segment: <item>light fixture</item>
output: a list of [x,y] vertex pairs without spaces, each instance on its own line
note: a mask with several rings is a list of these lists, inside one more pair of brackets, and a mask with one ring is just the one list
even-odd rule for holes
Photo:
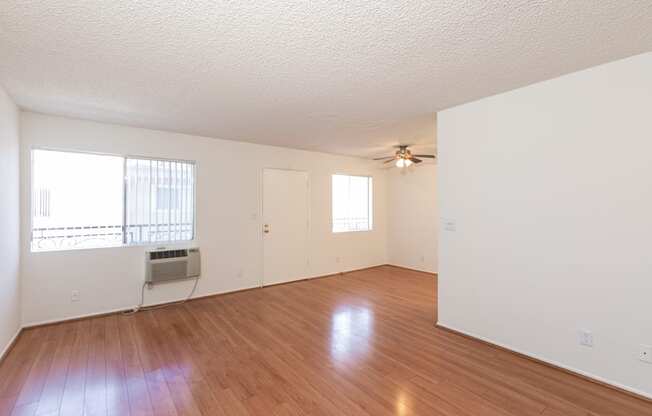
[[396,167],[401,168],[405,167],[409,167],[413,162],[411,160],[402,158],[398,158],[396,162]]

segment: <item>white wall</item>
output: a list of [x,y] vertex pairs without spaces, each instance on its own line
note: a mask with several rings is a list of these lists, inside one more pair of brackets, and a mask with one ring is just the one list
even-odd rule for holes
[[[261,172],[264,167],[287,168],[309,171],[311,183],[311,203],[310,276],[316,276],[372,266],[386,263],[385,197],[385,174],[372,162],[361,159],[141,129],[27,113],[21,113],[21,185],[23,206],[29,206],[30,148],[40,147],[194,160],[198,161],[197,224],[197,241],[202,250],[203,276],[196,291],[198,296],[259,286],[262,273],[262,240],[260,214],[260,186]],[[23,288],[23,321],[26,325],[131,307],[137,304],[144,275],[144,247],[134,247],[33,253],[29,251],[29,215],[22,220]],[[332,173],[368,174],[374,176],[374,230],[370,232],[332,234],[330,228],[330,186]],[[147,304],[179,299],[187,295],[191,281],[158,286],[146,294]],[[81,300],[71,304],[71,293],[74,289],[80,292]]]
[[389,169],[387,176],[387,227],[388,263],[417,270],[436,273],[437,269],[438,217],[436,187],[436,165],[423,163],[417,167],[410,167],[406,169]]
[[[439,318],[441,324],[588,374],[652,397],[652,365],[637,361],[639,344],[652,344],[652,53],[647,53],[443,111],[438,118],[440,217],[455,221],[456,230],[440,233]],[[578,345],[578,329],[588,329],[594,333],[594,349]]]
[[1,191],[0,202],[0,358],[20,328],[20,291],[19,268],[19,147],[19,111],[0,86],[0,187]]

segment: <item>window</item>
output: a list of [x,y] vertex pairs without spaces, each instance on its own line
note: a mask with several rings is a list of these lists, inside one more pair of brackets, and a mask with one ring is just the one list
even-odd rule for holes
[[194,164],[186,162],[128,158],[126,162],[127,172],[126,194],[127,198],[126,221],[126,243],[131,244],[142,244],[158,242],[192,240],[194,231]]
[[64,249],[79,247],[114,246],[122,244],[123,178],[123,159],[119,157],[89,154],[39,150],[33,150],[32,157],[32,251]]
[[191,162],[160,160],[45,150],[32,151],[32,224],[31,247],[32,251],[60,250],[78,248],[90,248],[192,240],[194,236],[195,164]]
[[372,185],[372,178],[364,176],[332,175],[332,231],[335,233],[341,232],[362,231],[367,231],[372,230],[372,212],[373,208]]

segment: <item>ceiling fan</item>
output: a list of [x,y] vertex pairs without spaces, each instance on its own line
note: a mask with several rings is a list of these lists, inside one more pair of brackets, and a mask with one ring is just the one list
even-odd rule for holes
[[434,155],[422,154],[413,155],[409,149],[408,150],[409,145],[399,145],[394,147],[398,148],[398,149],[393,156],[383,157],[379,158],[375,158],[372,160],[384,160],[383,164],[386,164],[395,161],[396,167],[402,168],[407,167],[413,164],[413,163],[417,164],[422,162],[421,158],[429,158],[434,159],[437,157]]

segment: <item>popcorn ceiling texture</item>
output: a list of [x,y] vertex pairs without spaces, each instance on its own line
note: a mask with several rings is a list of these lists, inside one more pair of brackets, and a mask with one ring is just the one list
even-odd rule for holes
[[0,81],[21,108],[52,114],[229,139],[364,156],[387,153],[387,146],[399,142],[433,143],[434,138],[432,112],[559,75],[652,49],[652,1],[607,0],[417,1],[215,1],[37,0],[3,0],[0,4]]

